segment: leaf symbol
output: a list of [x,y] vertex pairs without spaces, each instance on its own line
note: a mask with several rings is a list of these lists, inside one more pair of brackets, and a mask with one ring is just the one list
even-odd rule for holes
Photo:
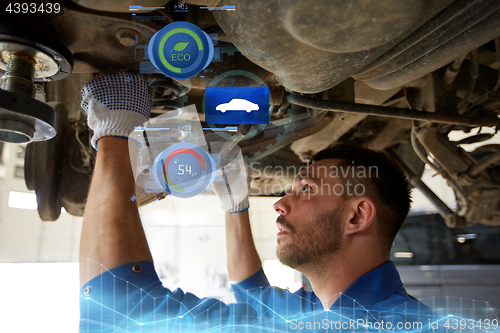
[[181,51],[183,50],[188,46],[189,42],[178,42],[178,44],[177,42],[173,48],[173,50],[177,51]]

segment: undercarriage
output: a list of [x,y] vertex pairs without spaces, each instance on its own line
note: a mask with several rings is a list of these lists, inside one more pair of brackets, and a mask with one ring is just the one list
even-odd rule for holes
[[[290,1],[269,0],[237,1],[235,11],[209,11],[202,8],[235,4],[225,0],[141,1],[143,6],[165,7],[131,15],[129,7],[134,1],[81,1],[60,1],[61,8],[58,14],[5,16],[0,21],[0,140],[14,143],[28,143],[25,162],[26,186],[37,193],[39,215],[45,221],[56,221],[63,207],[69,214],[82,216],[96,154],[90,143],[91,132],[80,104],[80,88],[95,76],[123,69],[142,73],[154,91],[153,118],[194,103],[204,128],[203,97],[205,88],[211,86],[268,86],[270,92],[271,116],[269,125],[238,126],[238,132],[221,135],[214,131],[206,133],[207,141],[214,137],[237,144],[250,163],[257,162],[261,171],[252,181],[250,195],[280,196],[295,176],[278,173],[283,167],[307,165],[318,151],[338,143],[351,143],[390,153],[402,163],[412,184],[430,200],[452,229],[476,223],[500,226],[500,145],[491,142],[497,130],[500,107],[500,2],[495,0],[389,1]],[[191,22],[207,33],[215,43],[216,55],[207,68],[191,79],[174,80],[155,70],[147,56],[147,42],[162,27],[177,20]],[[456,195],[456,208],[450,208],[421,179],[426,165],[444,178]],[[141,192],[137,199],[140,205],[148,204],[168,194]],[[458,131],[466,135],[454,142],[449,135]],[[477,143],[483,144],[473,150],[464,148]]]

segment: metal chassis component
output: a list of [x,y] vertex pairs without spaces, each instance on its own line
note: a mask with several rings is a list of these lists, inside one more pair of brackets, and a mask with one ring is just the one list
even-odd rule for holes
[[[38,210],[39,215],[42,221],[55,221],[60,215],[62,206],[58,196],[58,181],[57,176],[61,171],[62,150],[64,139],[63,135],[67,111],[62,103],[51,103],[51,106],[57,111],[59,120],[58,127],[59,135],[50,141],[32,143],[27,146],[25,157],[25,180],[27,188],[36,192],[37,196]],[[40,163],[41,159],[44,162]]]
[[484,118],[480,117],[474,117],[444,114],[422,111],[408,109],[389,107],[367,105],[326,100],[317,99],[303,96],[296,93],[293,93],[288,96],[288,101],[293,104],[322,110],[343,112],[358,113],[377,116],[396,118],[418,120],[423,120],[441,123],[474,126],[495,126],[500,123],[497,114],[487,114]]
[[395,46],[354,76],[355,80],[360,80],[372,87],[385,90],[404,85],[440,68],[453,61],[458,57],[468,53],[496,37],[500,32],[500,3],[495,0],[461,0],[454,2],[407,38]]
[[[5,63],[0,64],[0,73],[5,73],[7,58],[2,61],[10,50],[17,53],[27,54],[35,58],[37,61],[36,69],[33,80],[36,82],[54,81],[63,79],[71,74],[73,67],[73,58],[72,54],[65,45],[35,30],[19,29],[12,27],[0,26],[0,33],[1,53],[0,61]],[[56,66],[57,70],[51,68]]]
[[[315,116],[311,117],[306,114],[276,121],[269,125],[259,134],[250,140],[241,141],[239,145],[242,151],[242,154],[252,156],[252,161],[262,158],[295,141],[306,137],[316,133],[326,127],[334,118],[330,115],[323,112]],[[264,151],[266,152],[258,155],[254,153],[257,151]],[[269,147],[271,144],[272,148]]]
[[[356,114],[348,114],[336,113],[332,121],[320,131],[303,139],[292,142],[291,149],[298,155],[302,162],[306,162],[311,161],[314,155],[319,151],[327,147],[339,139],[343,135],[362,120],[366,117],[366,115]],[[355,93],[354,80],[348,79],[335,87],[323,93],[322,96],[326,98],[347,102],[354,102],[355,98]]]
[[31,143],[26,147],[25,168],[25,179],[27,188],[36,191],[39,215],[43,221],[54,221],[59,217],[62,206],[69,214],[82,217],[91,178],[91,168],[86,169],[80,166],[76,148],[80,147],[75,136],[78,135],[80,129],[72,122],[68,120],[68,113],[63,103],[54,102],[49,104],[58,112],[58,135],[53,139],[48,141]]
[[[10,142],[20,142],[43,141],[53,138],[56,134],[55,125],[56,127],[56,112],[48,105],[35,99],[19,94],[5,91],[0,89],[0,122],[3,122],[0,126],[0,140]],[[16,125],[23,126],[24,130],[13,127]]]
[[0,78],[0,140],[8,142],[19,143],[48,140],[56,136],[56,111],[48,105],[39,101],[34,98],[36,93],[33,81],[46,81],[65,78],[71,73],[72,65],[72,54],[65,46],[42,34],[3,27],[0,31],[0,71],[6,74]]
[[[421,128],[416,131],[416,136],[421,144],[432,154],[434,159],[445,172],[442,176],[446,179],[452,180],[456,185],[452,186],[457,192],[459,200],[466,203],[457,214],[465,218],[464,223],[472,224],[480,222],[486,224],[491,224],[493,220],[500,219],[500,212],[498,209],[500,202],[500,192],[499,185],[492,182],[489,176],[484,170],[475,178],[471,177],[471,170],[474,170],[477,163],[472,157],[461,149],[452,144],[444,135],[440,133],[436,125],[428,125]],[[453,222],[461,222],[445,220],[450,228],[462,226],[459,224],[453,224]]]
[[444,219],[447,226],[452,227],[462,226],[466,224],[464,217],[457,215],[421,180],[421,176],[414,173],[409,167],[406,162],[393,152],[392,155],[396,157],[402,165],[412,186],[413,186],[422,192],[429,201],[435,206],[439,213]]

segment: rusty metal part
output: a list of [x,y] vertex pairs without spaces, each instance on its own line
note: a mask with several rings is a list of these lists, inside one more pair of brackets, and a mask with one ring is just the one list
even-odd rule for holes
[[91,134],[89,129],[83,121],[80,125],[67,119],[68,112],[62,103],[55,102],[49,104],[58,112],[58,135],[52,140],[42,142],[30,143],[27,147],[25,161],[25,177],[27,188],[33,190],[37,193],[38,211],[42,221],[55,221],[60,214],[62,206],[69,214],[82,217],[90,184],[93,165],[93,160],[84,155],[82,151],[83,142],[87,143],[86,148],[91,148],[88,144]]
[[416,127],[413,127],[411,131],[411,136],[410,138],[412,147],[415,153],[420,159],[424,164],[428,165],[444,178],[449,180],[449,176],[447,172],[439,165],[428,159],[427,152],[425,149],[418,140],[416,134]]
[[406,97],[407,101],[406,107],[415,110],[419,110],[453,116],[458,115],[457,112],[456,98],[457,94],[455,86],[448,86],[442,81],[442,77],[446,74],[444,68],[427,75],[415,81],[408,84],[403,88],[404,96]]
[[417,120],[422,120],[441,123],[474,126],[495,126],[498,122],[498,116],[494,114],[489,115],[485,117],[475,117],[451,115],[407,109],[390,107],[375,106],[326,100],[319,99],[302,96],[296,93],[293,93],[288,96],[288,101],[301,106],[324,110],[342,112],[358,113],[377,116]]
[[408,120],[404,119],[392,119],[385,125],[383,129],[379,132],[375,138],[368,143],[367,148],[378,150],[383,150],[394,145],[398,144],[398,138],[405,134],[411,130],[412,126],[412,122]]
[[[447,139],[447,137],[440,133],[438,127],[433,125],[420,128],[416,133],[416,137],[426,150],[432,153],[433,159],[446,173],[445,177],[451,186],[450,180],[455,183],[454,189],[459,197],[460,202],[467,202],[457,213],[459,216],[463,216],[467,224],[481,223],[490,224],[500,224],[500,212],[498,209],[500,206],[500,185],[489,177],[489,175],[482,173],[482,166],[469,154],[465,152]],[[483,160],[484,163],[489,165],[497,161],[496,157],[484,157],[489,161]],[[460,225],[450,226],[451,227],[457,227]]]
[[0,140],[12,143],[28,143],[32,141],[41,141],[50,139],[56,135],[55,127],[56,115],[55,111],[49,106],[33,98],[36,92],[33,80],[36,62],[34,58],[27,54],[13,53],[9,57],[5,75],[0,78]]
[[452,64],[447,67],[445,74],[443,78],[443,82],[447,85],[451,85],[454,81],[456,77],[460,70],[460,68],[464,59],[465,59],[465,55],[461,55],[463,56],[458,57]]
[[334,143],[355,126],[365,119],[367,115],[361,114],[336,114],[331,122],[322,130],[312,135],[300,140],[293,142],[291,146],[292,150],[298,155],[302,162],[306,162],[311,161],[314,155],[318,152]]
[[371,87],[360,81],[354,81],[355,97],[355,102],[361,104],[377,105],[381,105],[402,90],[399,88],[388,90],[377,90]]
[[457,0],[428,22],[421,26],[418,30],[374,61],[354,76],[355,80],[360,80],[377,89],[383,90],[402,86],[438,69],[453,61],[459,56],[466,54],[490,41],[500,34],[500,3],[496,0]]
[[[496,59],[499,63],[500,61],[500,36],[496,36],[495,41]],[[500,71],[499,74],[497,78],[497,82],[492,90],[494,94],[500,87]]]
[[35,191],[37,199],[39,217],[44,221],[56,221],[60,214],[62,205],[58,195],[59,176],[61,172],[61,161],[63,157],[63,148],[65,139],[63,135],[65,129],[67,113],[64,105],[57,103],[50,104],[56,111],[59,119],[58,126],[58,131],[59,135],[52,140],[41,142],[37,142],[28,144],[26,149],[24,170],[26,186],[30,190]]
[[[461,210],[458,214],[463,216],[470,210],[471,204],[470,200],[462,185],[466,181],[462,178],[458,178],[455,174],[451,174],[449,169],[442,166],[434,156],[432,161],[428,160],[426,148],[417,137],[417,128],[413,126],[411,133],[411,141],[414,151],[421,160],[432,168],[445,179],[450,187],[455,191],[457,199],[460,203]],[[451,154],[459,154],[457,155],[453,155],[453,158],[467,157],[459,152],[461,148],[454,147],[459,150],[454,150]],[[469,177],[466,183],[469,186],[472,182]],[[440,135],[441,142],[446,142],[446,138],[444,138]],[[447,151],[438,146],[438,150],[447,152]],[[446,157],[450,157],[448,153]],[[456,226],[448,226],[452,228]],[[419,132],[422,129],[418,129]],[[427,133],[421,133],[424,135]]]
[[0,42],[0,70],[6,73],[9,60],[13,57],[25,56],[31,63],[32,61],[33,72],[31,80],[43,81],[45,78],[54,76],[59,70],[58,63],[52,58],[50,56],[31,47],[21,44],[9,42]]
[[[476,109],[479,106],[481,110],[491,111],[495,110],[488,110],[484,107],[488,103],[488,99],[497,103],[499,102],[494,99],[498,96],[491,92],[494,88],[497,81],[498,71],[486,65],[480,64],[479,69],[479,78],[476,82],[474,90],[468,99]],[[457,76],[452,86],[456,86],[456,96],[460,99],[464,99],[468,89],[470,81],[471,62],[469,60],[465,59]],[[476,113],[467,110],[467,115],[471,115]]]
[[46,33],[57,37],[73,54],[75,60],[73,73],[93,73],[97,72],[104,73],[117,71],[122,69],[139,70],[141,60],[135,58],[135,47],[147,47],[150,38],[165,25],[173,21],[165,13],[156,11],[148,14],[162,18],[162,20],[138,21],[133,21],[127,7],[127,13],[119,13],[94,10],[78,5],[73,7],[67,13],[44,24],[41,28]]
[[493,164],[494,164],[500,161],[500,153],[496,153],[498,154],[492,154],[485,157],[478,161],[477,160],[477,164],[472,167],[468,173],[470,177],[474,178],[478,176],[486,169]]
[[396,155],[396,157],[403,167],[407,176],[410,181],[411,185],[418,189],[436,208],[441,216],[444,218],[445,222],[448,227],[453,228],[460,226],[467,225],[464,217],[457,215],[421,180],[421,176],[414,173],[408,166],[403,159]]
[[135,46],[135,37],[138,31],[130,29],[126,28],[127,29],[120,29],[116,31],[116,36],[118,40],[123,46],[130,47]]
[[[335,115],[323,112],[311,117],[307,113],[292,117],[278,120],[271,123],[260,133],[250,140],[241,141],[239,145],[243,154],[251,157],[252,162],[269,155],[285,146],[290,144],[297,140],[301,139],[314,134],[326,127],[333,119]],[[256,152],[260,153],[257,156]]]
[[31,56],[23,54],[16,54],[11,55],[9,58],[5,75],[0,78],[0,88],[7,91],[16,93],[27,97],[34,98],[36,92],[33,81],[36,61]]
[[72,63],[72,57],[70,51],[63,45],[57,41],[38,31],[28,31],[25,26],[21,28],[4,24],[0,29],[0,72],[5,74],[0,80],[0,140],[15,143],[27,143],[47,140],[53,138],[56,134],[56,111],[46,104],[34,99],[36,92],[34,81],[58,80],[66,77],[71,73]]
[[[466,173],[475,163],[472,159],[465,154],[463,149],[453,144],[443,135],[439,133],[436,127],[425,126],[416,131],[416,136],[419,142],[424,146],[426,150],[432,153],[435,159],[439,162],[445,161],[447,163],[439,163],[449,176],[457,176]],[[446,158],[443,158],[443,154],[446,154]],[[467,181],[466,184],[470,184],[471,181]]]
[[48,102],[58,102],[64,104],[68,113],[68,119],[73,122],[80,118],[82,112],[84,112],[80,105],[81,103],[81,98],[75,98],[75,96],[80,96],[82,87],[89,81],[93,79],[95,75],[88,73],[82,74],[78,73],[74,73],[63,81],[48,82],[46,89],[46,98]]
[[[425,22],[429,21],[453,2],[453,0],[437,1],[358,1],[355,6],[350,0],[323,0],[314,2],[294,0],[284,2],[277,0],[254,0],[238,2],[236,11],[214,11],[214,17],[237,48],[246,56],[260,66],[276,75],[279,82],[288,89],[304,93],[317,93],[330,89],[362,69],[403,40]],[[235,5],[233,0],[222,0],[219,5]]]
[[458,110],[459,114],[463,114],[465,111],[469,103],[469,99],[473,92],[476,85],[477,78],[479,77],[479,53],[477,49],[471,52],[470,55],[471,63],[471,67],[469,76],[470,78],[470,82],[465,95],[458,105]]
[[[334,119],[322,130],[312,135],[296,141],[292,143],[291,148],[297,155],[302,162],[310,162],[316,153],[332,144],[353,127],[366,117],[367,115],[338,113],[334,115]],[[348,102],[354,102],[355,88],[353,79],[348,79],[335,87],[323,93],[322,96],[326,98]]]
[[32,59],[35,61],[34,68],[35,69],[32,80],[38,82],[54,81],[63,79],[70,75],[73,65],[73,59],[71,53],[66,46],[59,41],[51,38],[49,34],[44,33],[35,28],[31,29],[26,26],[16,26],[2,25],[0,28],[0,73],[5,73],[7,69],[7,64],[12,55],[23,55]]

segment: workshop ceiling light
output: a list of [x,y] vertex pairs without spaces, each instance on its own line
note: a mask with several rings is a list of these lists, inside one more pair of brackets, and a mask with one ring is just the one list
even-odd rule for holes
[[35,193],[31,193],[14,191],[10,191],[9,196],[8,202],[8,206],[11,208],[25,209],[32,210],[36,210],[37,208],[36,194]]
[[470,233],[468,234],[461,234],[456,236],[457,241],[460,243],[464,243],[468,240],[472,240],[476,239],[477,235],[474,233]]
[[395,258],[409,258],[407,259],[413,258],[414,254],[411,252],[395,252],[394,255]]

